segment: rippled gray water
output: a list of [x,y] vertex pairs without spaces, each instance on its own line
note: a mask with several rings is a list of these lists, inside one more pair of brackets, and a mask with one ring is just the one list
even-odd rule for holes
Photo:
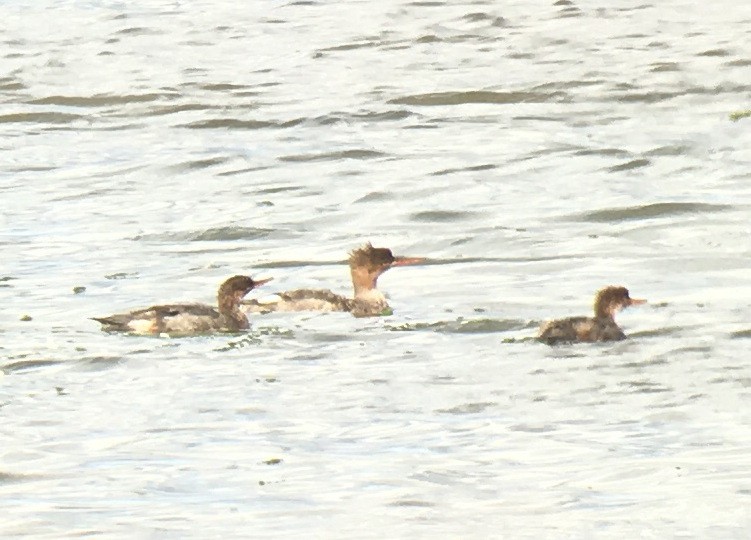
[[[0,195],[2,199],[0,354],[0,492],[2,537],[216,538],[220,537],[411,538],[746,538],[751,524],[751,378],[750,119],[730,121],[731,112],[751,108],[751,6],[746,2],[557,2],[151,2],[7,2],[0,5]],[[396,313],[388,318],[355,319],[346,314],[281,314],[258,317],[248,335],[171,339],[105,335],[89,317],[163,301],[212,300],[219,281],[236,272],[275,277],[266,292],[304,286],[349,291],[346,252],[368,240],[401,254],[430,257],[426,265],[391,270],[380,281]],[[624,284],[651,304],[623,313],[619,320],[633,339],[613,344],[549,348],[529,339],[544,318],[588,312],[594,290],[609,283]]]

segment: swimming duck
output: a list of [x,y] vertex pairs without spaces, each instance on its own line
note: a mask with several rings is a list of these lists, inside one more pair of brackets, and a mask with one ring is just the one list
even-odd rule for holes
[[595,296],[594,307],[595,317],[589,317],[581,316],[549,321],[543,324],[540,330],[539,340],[551,344],[562,342],[586,342],[613,341],[625,339],[625,335],[614,319],[616,313],[627,307],[647,303],[644,299],[631,298],[627,288],[620,286],[609,286],[600,290]]
[[187,335],[217,332],[235,332],[249,328],[248,318],[238,307],[244,296],[253,289],[268,282],[271,278],[256,281],[247,276],[237,275],[224,281],[219,287],[217,297],[218,309],[205,303],[160,305],[125,313],[92,318],[102,324],[102,330],[110,332],[125,332],[146,335]]
[[274,311],[319,311],[324,312],[337,311],[350,312],[357,317],[377,316],[390,314],[391,310],[385,297],[377,288],[378,277],[392,267],[416,264],[424,261],[424,258],[395,256],[389,248],[374,248],[370,242],[350,253],[349,264],[354,293],[352,299],[325,289],[301,289],[277,293],[277,298],[269,302],[253,300],[243,302],[243,309],[248,312],[258,312],[262,313]]

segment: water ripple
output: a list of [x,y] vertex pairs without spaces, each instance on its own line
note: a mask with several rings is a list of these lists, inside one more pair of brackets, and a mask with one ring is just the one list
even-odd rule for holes
[[445,222],[452,222],[472,219],[477,217],[477,213],[469,211],[434,210],[428,210],[410,214],[409,218],[414,221],[430,223],[434,222],[438,223]]
[[418,94],[389,100],[390,104],[421,106],[439,106],[469,104],[507,104],[530,103],[561,102],[566,98],[566,94],[562,92],[539,92],[531,91],[505,92],[483,91],[458,91],[456,92],[442,92],[423,94]]
[[620,172],[645,167],[651,164],[650,160],[646,159],[635,159],[628,162],[607,168],[608,172]]
[[174,232],[150,234],[138,235],[131,240],[139,240],[165,242],[186,241],[228,241],[264,238],[273,232],[272,230],[258,228],[235,226],[227,226],[195,231]]
[[66,124],[86,118],[84,115],[56,112],[25,112],[21,113],[15,113],[0,115],[0,123],[28,123],[51,124]]
[[52,360],[37,359],[33,360],[24,360],[12,362],[1,366],[2,371],[8,373],[19,372],[23,372],[34,369],[58,365],[63,363],[63,361],[57,360]]
[[378,151],[366,149],[352,149],[332,152],[305,154],[281,156],[278,160],[286,162],[305,162],[328,161],[336,161],[344,159],[361,160],[373,159],[386,156],[387,154]]
[[269,128],[288,127],[271,121],[249,120],[243,120],[231,118],[225,118],[223,119],[212,119],[193,122],[176,126],[188,129],[227,129],[252,130]]
[[177,98],[178,94],[168,94],[148,93],[146,94],[133,94],[121,95],[105,94],[90,96],[73,96],[55,95],[37,99],[27,102],[33,105],[55,105],[73,107],[108,107],[133,103],[145,103],[173,99]]
[[658,203],[628,207],[613,208],[582,213],[574,215],[566,219],[591,222],[613,222],[668,217],[689,214],[695,214],[721,212],[734,208],[730,205],[690,202],[672,202],[668,203]]
[[430,323],[407,323],[397,326],[387,326],[388,329],[394,331],[429,331],[442,333],[459,334],[480,334],[505,332],[524,329],[537,326],[538,323],[514,319],[472,319],[466,320],[461,318],[453,321],[441,321]]

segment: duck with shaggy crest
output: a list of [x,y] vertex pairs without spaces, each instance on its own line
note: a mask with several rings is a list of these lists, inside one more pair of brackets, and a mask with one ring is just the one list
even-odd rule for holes
[[373,247],[370,242],[352,251],[348,260],[355,296],[349,298],[326,289],[300,289],[277,293],[276,297],[270,301],[251,300],[243,302],[243,309],[248,312],[264,313],[273,312],[319,311],[324,312],[338,311],[351,313],[357,317],[377,316],[390,314],[391,310],[385,297],[377,288],[377,281],[380,275],[393,267],[417,264],[423,262],[425,258],[394,256],[390,249]]

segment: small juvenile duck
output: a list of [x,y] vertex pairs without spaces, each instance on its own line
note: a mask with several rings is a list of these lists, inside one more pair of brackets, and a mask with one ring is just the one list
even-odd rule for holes
[[250,328],[247,316],[239,309],[239,305],[245,295],[255,288],[271,280],[272,278],[256,281],[247,276],[236,275],[223,282],[219,287],[217,297],[218,309],[206,304],[184,304],[160,305],[121,314],[92,318],[102,324],[102,330],[110,332],[125,332],[146,335],[191,335],[215,332],[235,332]]
[[614,317],[617,312],[629,306],[644,304],[647,300],[631,298],[627,289],[621,286],[608,286],[599,291],[595,297],[594,305],[595,317],[574,317],[549,321],[543,324],[540,330],[539,340],[551,344],[563,342],[590,342],[623,340],[627,337],[616,323]]
[[278,298],[268,302],[253,300],[243,302],[243,309],[248,312],[264,313],[274,311],[288,312],[297,311],[319,311],[324,312],[337,311],[350,312],[357,317],[379,316],[390,313],[390,308],[385,297],[377,288],[378,277],[392,267],[416,264],[424,261],[424,258],[394,256],[390,249],[373,247],[369,242],[362,247],[350,252],[349,263],[354,293],[354,298],[349,298],[326,289],[301,289],[277,293]]

